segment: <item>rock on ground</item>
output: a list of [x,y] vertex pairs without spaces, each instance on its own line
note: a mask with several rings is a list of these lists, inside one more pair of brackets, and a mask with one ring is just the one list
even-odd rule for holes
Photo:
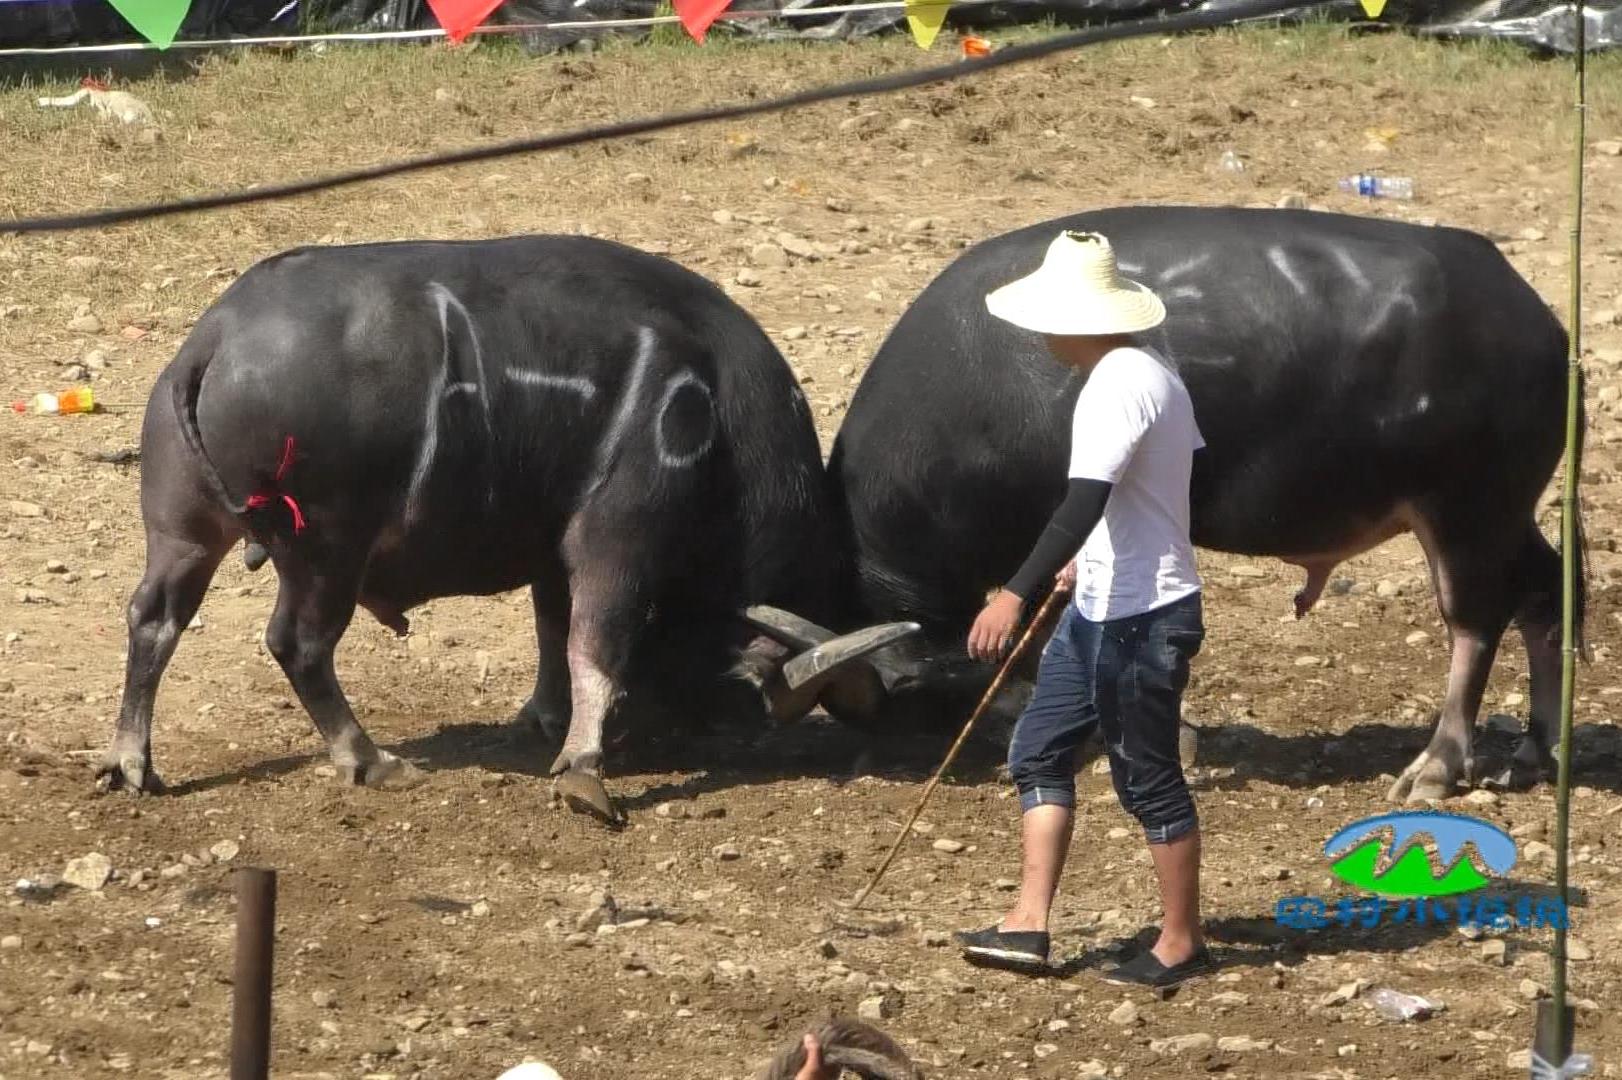
[[1151,1041],[1150,1048],[1152,1052],[1160,1054],[1175,1054],[1209,1049],[1214,1041],[1211,1035],[1202,1032],[1189,1034]]
[[94,852],[68,862],[61,878],[67,883],[89,891],[100,891],[110,879],[113,867],[109,858],[98,852]]
[[1113,1023],[1124,1026],[1135,1024],[1140,1020],[1140,1013],[1138,1007],[1133,1003],[1129,1001],[1121,1004],[1111,1011],[1108,1018]]

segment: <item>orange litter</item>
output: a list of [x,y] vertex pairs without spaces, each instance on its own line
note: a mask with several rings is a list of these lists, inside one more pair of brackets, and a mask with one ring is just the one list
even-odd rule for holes
[[30,399],[11,402],[11,409],[17,413],[33,412],[40,414],[68,414],[93,412],[98,408],[90,387],[86,386],[61,391],[57,393],[43,393],[35,395]]

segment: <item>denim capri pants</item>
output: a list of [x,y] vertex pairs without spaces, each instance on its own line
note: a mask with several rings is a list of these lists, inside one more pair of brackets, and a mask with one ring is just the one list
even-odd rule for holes
[[1197,827],[1196,810],[1182,771],[1179,749],[1181,699],[1188,682],[1191,661],[1200,650],[1204,637],[1202,595],[1198,591],[1161,607],[1129,617],[1098,622],[1086,619],[1073,602],[1069,603],[1042,656],[1035,691],[1015,727],[1007,760],[1024,812],[1042,804],[1075,807],[1075,757],[1085,740],[1101,726],[1116,793],[1123,808],[1140,822],[1150,844],[1170,842]]

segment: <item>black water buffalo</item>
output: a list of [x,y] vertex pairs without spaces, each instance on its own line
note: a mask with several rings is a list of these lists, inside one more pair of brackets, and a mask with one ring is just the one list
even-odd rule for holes
[[1319,212],[1185,207],[1132,207],[1082,213],[1024,228],[974,245],[942,273],[901,317],[861,381],[833,449],[829,477],[854,543],[856,567],[848,617],[917,619],[936,650],[959,647],[987,591],[1013,573],[1063,494],[1070,416],[1080,383],[1047,357],[1042,341],[987,314],[983,298],[993,288],[1035,269],[1059,229],[1095,231],[1110,237],[1124,273],[1158,289],[1169,309],[1168,321],[1146,337],[1179,367],[1209,447],[1196,457],[1192,496],[1194,540],[1205,549],[1280,558],[1306,569],[1296,616],[1312,608],[1333,566],[1408,530],[1417,534],[1427,557],[1439,606],[1453,639],[1446,699],[1432,741],[1390,790],[1392,800],[1441,798],[1473,772],[1472,729],[1500,638],[1512,620],[1519,623],[1532,670],[1531,719],[1503,784],[1534,784],[1558,738],[1560,561],[1535,524],[1535,506],[1563,452],[1568,336],[1547,306],[1488,240],[1471,232]]
[[356,721],[334,672],[334,651],[358,604],[404,635],[407,610],[432,598],[531,587],[540,652],[534,696],[521,715],[567,737],[550,770],[573,805],[615,814],[600,780],[604,721],[633,685],[649,685],[652,698],[689,700],[678,686],[740,674],[778,717],[806,712],[819,701],[836,713],[871,711],[883,684],[863,655],[918,628],[885,626],[835,640],[820,626],[835,583],[821,456],[807,405],[787,364],[755,322],[711,282],[671,262],[615,243],[579,237],[531,236],[477,242],[391,243],[293,250],[252,266],[204,315],[154,386],[143,423],[141,503],[147,542],[147,569],[130,602],[126,682],[114,740],[97,773],[104,788],[159,789],[150,754],[151,712],[160,677],[224,554],[244,538],[250,569],[273,560],[280,588],[265,638],[347,781],[381,787],[416,781],[415,769],[375,745]]

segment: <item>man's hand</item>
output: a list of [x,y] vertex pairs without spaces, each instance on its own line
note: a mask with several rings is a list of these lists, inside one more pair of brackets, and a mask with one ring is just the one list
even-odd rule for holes
[[805,1062],[793,1080],[836,1080],[836,1073],[833,1068],[823,1066],[820,1053],[820,1046],[814,1036],[808,1033],[803,1036],[803,1044],[806,1056]]
[[1055,581],[1057,590],[1073,591],[1077,578],[1077,571],[1075,561],[1073,560],[1056,575]]
[[1022,603],[1016,594],[1003,590],[995,595],[978,616],[969,634],[968,652],[975,660],[988,661],[998,659],[1005,653],[1011,642],[1019,621]]

